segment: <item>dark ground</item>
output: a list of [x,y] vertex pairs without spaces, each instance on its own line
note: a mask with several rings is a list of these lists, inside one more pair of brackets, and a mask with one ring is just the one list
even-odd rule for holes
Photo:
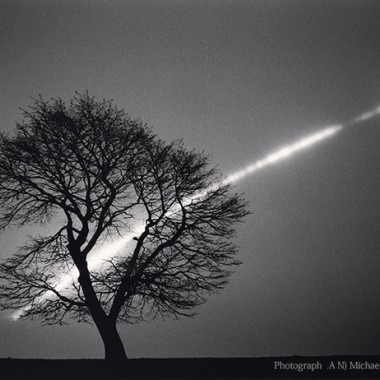
[[[0,359],[0,379],[40,379],[159,379],[242,379],[287,378],[312,378],[316,379],[331,378],[380,378],[380,355],[378,356],[341,356],[307,357],[300,356],[284,357],[242,358],[201,358],[179,359],[128,359],[125,363],[111,364],[101,360],[54,360],[32,359]],[[306,367],[301,371],[302,366]]]

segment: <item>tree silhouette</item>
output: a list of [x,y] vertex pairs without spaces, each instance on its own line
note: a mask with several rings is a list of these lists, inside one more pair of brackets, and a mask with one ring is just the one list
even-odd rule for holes
[[[16,132],[12,137],[0,135],[0,193],[1,209],[0,228],[38,223],[43,225],[56,226],[55,232],[48,236],[35,236],[0,266],[1,279],[0,292],[2,309],[17,309],[19,318],[39,317],[45,324],[63,323],[70,317],[82,322],[94,322],[104,343],[106,360],[120,360],[127,357],[116,327],[117,322],[136,322],[162,315],[194,315],[192,309],[203,302],[206,294],[220,289],[226,284],[230,272],[229,267],[238,263],[235,258],[236,248],[230,241],[234,231],[233,226],[247,214],[245,203],[239,195],[230,193],[230,185],[214,186],[220,179],[216,170],[210,167],[209,158],[203,153],[186,150],[181,142],[166,144],[155,136],[150,129],[139,120],[134,120],[106,100],[99,101],[86,94],[76,94],[68,106],[60,99],[45,101],[39,98],[24,113],[24,122],[16,124]],[[135,234],[119,255],[110,256],[101,263],[91,266],[91,258],[98,247],[115,235],[125,237],[135,230]]]

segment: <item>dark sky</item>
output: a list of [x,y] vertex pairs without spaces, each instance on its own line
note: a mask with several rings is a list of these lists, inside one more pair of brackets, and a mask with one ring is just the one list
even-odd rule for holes
[[[75,92],[89,90],[90,95],[114,100],[116,105],[153,126],[156,133],[165,140],[183,138],[186,146],[211,153],[214,162],[227,176],[281,147],[332,123],[343,123],[380,104],[380,4],[379,0],[229,1],[161,1],[1,0],[0,5],[0,129],[11,132],[21,115],[19,107],[26,107],[35,96],[71,98]],[[239,257],[244,263],[236,269],[229,285],[218,295],[211,296],[194,319],[166,320],[118,327],[129,357],[262,356],[277,355],[380,354],[380,199],[380,118],[375,118],[351,128],[346,128],[331,138],[237,183],[236,190],[244,193],[253,213],[238,228],[236,242],[240,247]],[[11,322],[7,313],[0,313],[0,357],[74,358],[103,356],[102,343],[94,327],[73,322],[68,326],[41,327],[38,321]],[[0,253],[7,258],[32,230],[13,229],[0,233]]]

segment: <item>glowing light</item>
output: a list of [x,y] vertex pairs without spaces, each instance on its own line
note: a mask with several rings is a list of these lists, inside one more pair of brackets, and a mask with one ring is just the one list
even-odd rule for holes
[[360,115],[353,120],[352,123],[356,123],[368,120],[378,115],[380,115],[380,106],[379,106],[372,110],[373,111],[366,112]]
[[341,125],[333,125],[313,134],[302,139],[292,144],[288,145],[261,159],[241,170],[232,174],[222,181],[223,184],[232,183],[237,181],[262,169],[279,161],[287,158],[298,152],[307,148],[333,135],[344,127]]
[[[188,199],[185,203],[189,203],[193,200],[198,199],[206,195],[210,191],[222,185],[236,182],[254,173],[289,157],[300,151],[305,149],[334,135],[344,127],[341,123],[337,125],[328,126],[321,130],[313,134],[303,138],[291,144],[287,145],[242,169],[228,176],[222,181],[199,193]],[[142,224],[135,227],[134,232],[127,235],[123,238],[111,243],[107,244],[95,252],[88,260],[88,265],[90,270],[96,269],[106,260],[117,255],[121,249],[125,249],[127,244],[132,241],[133,237],[142,233],[146,227]],[[75,277],[79,274],[75,267],[70,274],[66,274],[58,277],[55,287],[57,291],[63,290],[70,285]],[[372,118],[380,114],[380,105],[371,111],[361,114],[346,125],[355,124]],[[18,320],[24,312],[30,309],[33,305],[29,305],[16,311],[11,317],[14,320]],[[42,296],[34,300],[34,303],[41,302],[49,297],[54,296],[54,292],[48,291]],[[167,213],[168,216],[178,211],[178,208],[175,208]]]
[[[133,237],[142,233],[145,225],[141,224],[134,228],[133,232],[128,234],[122,238],[110,243],[106,244],[94,252],[88,261],[88,267],[89,271],[99,268],[106,260],[116,256],[121,250],[125,248],[128,242],[132,241]],[[57,291],[61,291],[70,286],[74,279],[78,277],[79,273],[76,267],[72,267],[69,274],[65,274],[57,277],[56,283],[52,287]],[[31,309],[33,305],[29,305],[19,309],[11,315],[11,319],[15,321],[19,320],[25,312]],[[33,303],[39,303],[55,296],[54,292],[50,291],[46,291],[43,295],[34,299]]]
[[30,309],[31,309],[31,305],[28,305],[18,310],[12,314],[10,318],[14,321],[18,321],[22,316],[24,313]]
[[[198,199],[206,195],[210,191],[222,185],[235,182],[281,160],[285,159],[297,152],[305,149],[333,135],[344,127],[341,125],[334,125],[326,128],[302,139],[294,143],[281,148],[273,153],[237,172],[227,177],[219,183],[217,183],[204,191],[197,194],[185,201],[185,203],[189,203],[193,200]],[[111,243],[106,244],[89,257],[88,264],[89,270],[93,270],[97,268],[108,259],[117,255],[120,250],[125,249],[127,244],[132,241],[133,237],[142,233],[145,225],[141,224],[135,228],[134,232],[128,234],[123,238]],[[54,287],[56,291],[61,291],[68,287],[79,274],[76,268],[73,268],[70,274],[66,274],[58,277]],[[29,305],[12,313],[11,319],[17,320],[22,316],[24,312],[29,310],[33,306]],[[54,296],[53,291],[47,291],[44,295],[34,300],[34,303],[42,302],[47,299]],[[169,216],[178,210],[175,207],[166,214]]]

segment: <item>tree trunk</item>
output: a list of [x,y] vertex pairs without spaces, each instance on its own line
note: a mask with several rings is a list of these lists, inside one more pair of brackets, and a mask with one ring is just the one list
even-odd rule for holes
[[108,361],[122,361],[128,359],[122,342],[118,332],[116,328],[116,324],[108,319],[104,319],[106,320],[96,322],[99,332],[103,341],[104,346],[105,350],[105,359]]
[[86,261],[81,262],[77,260],[76,264],[80,274],[78,279],[82,287],[86,302],[96,326],[97,327],[103,341],[105,349],[105,359],[109,361],[122,361],[127,359],[123,344],[116,328],[116,319],[112,319],[108,317],[102,308],[92,285]]

